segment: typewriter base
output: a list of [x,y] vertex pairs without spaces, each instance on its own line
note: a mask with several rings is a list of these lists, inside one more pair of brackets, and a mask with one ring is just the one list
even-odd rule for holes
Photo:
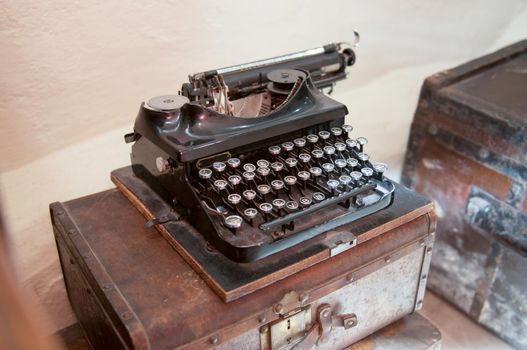
[[[380,236],[384,233],[410,222],[431,211],[433,206],[424,198],[396,185],[395,200],[391,206],[379,212],[320,235],[289,249],[257,261],[248,263],[237,263],[214,251],[199,233],[185,221],[171,222],[155,225],[159,232],[186,261],[198,273],[223,301],[230,302],[294,274],[328,258],[369,240]],[[134,175],[130,166],[112,171],[111,178],[118,188],[147,219],[165,216],[171,210],[170,206],[153,191],[139,178]]]

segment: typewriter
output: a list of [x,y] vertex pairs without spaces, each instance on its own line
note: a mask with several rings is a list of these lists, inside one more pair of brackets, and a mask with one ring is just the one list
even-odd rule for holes
[[236,262],[251,262],[281,251],[387,207],[393,201],[394,185],[384,177],[386,165],[372,163],[367,152],[367,138],[354,136],[350,125],[344,124],[344,117],[348,112],[346,106],[328,97],[336,82],[347,77],[346,69],[355,63],[354,46],[344,43],[332,43],[322,47],[264,60],[190,75],[178,94],[154,97],[141,105],[132,133],[125,135],[125,142],[133,143],[131,157],[133,173],[174,208],[177,219],[184,219],[194,226],[215,249]]

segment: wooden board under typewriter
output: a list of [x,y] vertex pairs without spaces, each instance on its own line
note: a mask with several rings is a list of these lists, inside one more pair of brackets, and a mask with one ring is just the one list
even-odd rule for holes
[[[51,215],[69,299],[88,340],[95,349],[165,349],[170,348],[269,349],[271,344],[298,340],[307,347],[319,340],[318,350],[344,348],[421,307],[433,243],[434,217],[422,197],[401,189],[392,208],[355,224],[365,233],[380,230],[384,233],[364,242],[349,250],[229,303],[223,302],[154,228],[144,229],[145,219],[117,189],[62,203],[51,204]],[[338,320],[350,320],[348,330],[335,324],[332,330],[318,316],[320,309],[328,305],[333,309],[330,314]],[[394,216],[399,206],[415,210],[426,208],[421,215],[403,224]],[[315,327],[326,329],[326,333],[320,332]],[[326,335],[325,342],[320,339],[322,333]]]
[[[224,301],[230,302],[327,259],[355,244],[362,244],[428,213],[433,209],[431,203],[424,198],[417,196],[399,185],[396,190],[396,200],[390,207],[370,216],[327,232],[294,247],[255,262],[245,263],[234,262],[214,250],[192,226],[185,222],[172,222],[156,226],[160,233]],[[148,219],[165,215],[172,209],[140,179],[133,174],[130,166],[112,172],[112,180],[116,185],[142,214]],[[347,244],[352,240],[353,244]]]
[[527,309],[518,306],[524,305],[527,295],[527,189],[527,41],[523,41],[458,67],[435,74],[425,80],[413,122],[403,175],[403,183],[437,202],[438,222],[438,234],[429,283],[431,288],[471,317],[519,348],[527,348]]

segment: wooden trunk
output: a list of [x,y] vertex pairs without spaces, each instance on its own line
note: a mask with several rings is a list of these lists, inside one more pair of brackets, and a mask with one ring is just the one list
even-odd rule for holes
[[519,348],[527,348],[527,310],[524,303],[527,298],[527,191],[527,40],[461,66],[433,75],[425,80],[412,126],[403,175],[403,183],[435,201],[438,220],[438,237],[430,275],[430,287],[474,319]]
[[[88,340],[94,348],[158,349],[173,348],[198,349],[203,348],[230,349],[274,349],[293,344],[304,350],[317,343],[320,349],[343,348],[420,308],[424,294],[434,235],[435,219],[431,204],[422,197],[398,186],[394,203],[387,209],[355,222],[349,230],[369,236],[373,231],[382,233],[330,259],[323,261],[231,302],[224,302],[154,228],[144,229],[145,219],[118,190],[111,190],[64,203],[51,204],[51,215],[69,299]],[[402,209],[410,215],[396,216]],[[416,217],[409,214],[417,211],[422,213]]]

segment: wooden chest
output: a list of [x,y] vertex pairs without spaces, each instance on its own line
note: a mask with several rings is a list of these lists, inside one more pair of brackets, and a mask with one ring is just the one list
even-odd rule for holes
[[425,80],[412,126],[403,175],[403,183],[435,201],[438,220],[438,237],[431,269],[429,286],[474,319],[519,348],[527,348],[527,278],[527,76],[527,40],[453,69],[438,73]]
[[165,349],[169,348],[264,349],[289,348],[296,344],[298,349],[308,349],[317,344],[319,349],[334,349],[343,348],[420,308],[425,289],[435,227],[432,203],[398,185],[395,201],[389,208],[353,223],[352,232],[358,236],[376,234],[375,238],[366,241],[338,255],[231,302],[224,302],[214,292],[154,228],[144,229],[145,219],[118,190],[111,190],[64,203],[51,204],[51,216],[69,299],[87,338],[93,347],[99,349]]

